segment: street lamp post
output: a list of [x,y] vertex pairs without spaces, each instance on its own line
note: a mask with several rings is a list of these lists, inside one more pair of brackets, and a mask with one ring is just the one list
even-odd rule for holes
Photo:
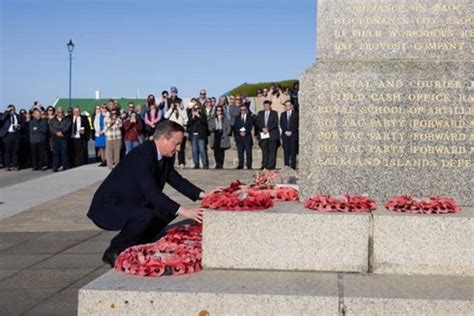
[[67,44],[67,46],[69,53],[69,108],[71,108],[71,98],[72,80],[72,55],[74,48],[75,45],[73,43],[71,39],[70,40]]

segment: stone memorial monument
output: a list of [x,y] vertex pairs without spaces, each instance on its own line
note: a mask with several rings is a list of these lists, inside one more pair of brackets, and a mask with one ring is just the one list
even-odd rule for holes
[[473,129],[474,119],[474,5],[472,0],[330,0],[318,0],[318,58],[314,66],[301,77],[301,109],[300,124],[306,128],[300,130],[300,181],[302,194],[306,198],[313,194],[366,194],[380,202],[385,202],[392,197],[403,195],[429,196],[434,195],[453,198],[463,205],[474,205]]
[[[474,309],[474,254],[472,250],[474,237],[474,185],[472,153],[474,107],[474,78],[473,55],[474,23],[474,0],[318,0],[318,58],[316,64],[302,76],[300,98],[300,203],[292,202],[281,203],[264,212],[242,212],[206,211],[202,230],[202,272],[175,277],[147,278],[131,277],[115,271],[109,272],[79,290],[79,315],[323,315],[470,315]],[[402,214],[385,210],[383,201],[402,194],[439,195],[455,199],[464,206],[460,214],[438,215]],[[323,213],[306,210],[301,202],[312,194],[367,194],[379,202],[379,209],[370,213]]]

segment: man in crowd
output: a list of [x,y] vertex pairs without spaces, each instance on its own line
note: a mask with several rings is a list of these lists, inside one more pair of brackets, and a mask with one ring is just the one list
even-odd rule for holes
[[58,108],[56,112],[56,116],[51,120],[49,128],[52,140],[53,152],[53,171],[56,172],[60,170],[66,170],[69,168],[68,145],[68,138],[70,137],[71,125],[71,120],[65,117],[63,108]]
[[171,105],[169,96],[168,91],[165,90],[161,92],[162,98],[158,106],[158,107],[161,112],[161,116],[162,120],[165,119],[165,115],[167,112],[170,106]]
[[256,122],[257,134],[257,138],[260,146],[262,150],[262,164],[261,169],[274,170],[276,167],[276,161],[277,147],[280,136],[279,127],[278,116],[277,112],[271,109],[271,101],[265,100],[263,104],[264,110],[260,111],[257,116]]
[[[228,100],[229,100],[228,112],[230,116],[230,119],[231,125],[234,125],[234,121],[236,117],[240,114],[240,104],[242,104],[241,100],[239,100],[239,104],[236,103],[236,98],[235,96],[231,95]],[[240,98],[238,95],[237,97]]]
[[88,155],[88,141],[90,137],[90,129],[89,121],[86,116],[80,114],[80,108],[76,107],[73,110],[73,115],[71,121],[72,124],[71,129],[71,141],[73,158],[72,162],[74,167],[77,167],[87,163]]
[[29,125],[30,142],[31,162],[33,170],[39,170],[40,168],[44,171],[48,169],[47,158],[46,145],[46,141],[48,130],[48,124],[45,119],[42,119],[40,110],[36,108],[33,112],[33,118]]
[[6,171],[12,171],[10,170],[19,171],[19,151],[21,132],[21,124],[19,115],[16,112],[15,106],[10,104],[0,118],[0,122],[2,122],[0,130],[0,138],[3,138],[4,150],[4,158]]
[[184,127],[172,121],[164,121],[157,124],[153,137],[153,141],[147,141],[128,154],[118,166],[111,172],[98,189],[94,196],[87,216],[100,228],[108,230],[120,230],[120,233],[113,238],[103,257],[104,262],[114,266],[118,254],[127,248],[135,245],[152,242],[156,236],[178,215],[201,223],[203,215],[202,209],[188,209],[182,207],[162,192],[166,183],[193,201],[207,197],[205,192],[181,176],[174,168],[174,156],[179,149],[184,135]]
[[298,144],[298,139],[299,119],[298,112],[294,110],[294,107],[291,101],[285,101],[285,107],[286,111],[281,114],[280,119],[280,127],[282,132],[282,136],[284,155],[284,162],[285,166],[289,166],[293,169],[296,169],[296,160]]
[[205,89],[201,89],[200,92],[198,99],[197,97],[197,102],[198,102],[201,108],[204,108],[205,104],[207,100],[207,93]]
[[246,105],[241,103],[240,108],[240,114],[236,116],[234,121],[233,130],[237,147],[238,153],[238,165],[237,169],[243,169],[244,165],[244,152],[246,157],[246,165],[248,170],[252,169],[252,150],[253,142],[251,130],[254,125],[254,117],[249,113]]

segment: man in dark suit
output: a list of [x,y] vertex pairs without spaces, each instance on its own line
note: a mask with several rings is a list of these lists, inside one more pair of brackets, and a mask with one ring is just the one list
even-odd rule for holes
[[239,160],[237,169],[243,169],[244,163],[244,151],[246,155],[246,165],[248,170],[252,169],[252,151],[253,141],[251,132],[254,124],[254,118],[252,114],[248,113],[248,107],[244,104],[240,104],[240,114],[235,117],[233,128],[236,143],[238,152],[238,160]]
[[14,105],[9,105],[4,113],[1,115],[0,120],[2,122],[0,130],[0,139],[3,138],[5,167],[7,171],[14,170],[19,170],[19,153],[21,133],[21,124],[19,115],[16,112]]
[[261,169],[274,170],[276,167],[276,161],[277,145],[280,138],[278,116],[277,112],[271,109],[271,101],[266,99],[263,103],[264,109],[258,113],[256,121],[257,134],[257,138],[259,141],[259,145],[262,150],[262,164]]
[[73,157],[71,162],[74,167],[77,167],[87,163],[88,155],[88,142],[90,138],[91,133],[91,129],[89,121],[85,115],[81,115],[80,108],[77,107],[73,109],[73,114],[71,118],[71,137],[72,153]]
[[285,104],[286,111],[281,113],[280,120],[280,127],[282,131],[282,136],[284,155],[284,162],[285,166],[289,166],[293,169],[296,169],[296,159],[298,143],[298,137],[299,121],[298,112],[294,110],[294,107],[291,101],[286,101]]
[[148,243],[174,219],[178,214],[186,218],[192,219],[198,222],[202,222],[202,209],[185,209],[162,192],[166,182],[193,201],[204,198],[207,194],[184,178],[180,176],[174,168],[174,155],[179,149],[184,136],[184,127],[172,121],[164,121],[157,124],[153,141],[147,141],[126,155],[111,172],[98,189],[94,196],[87,216],[99,227],[106,230],[122,230],[112,240],[103,257],[104,262],[114,266],[118,254],[127,248],[139,244]]

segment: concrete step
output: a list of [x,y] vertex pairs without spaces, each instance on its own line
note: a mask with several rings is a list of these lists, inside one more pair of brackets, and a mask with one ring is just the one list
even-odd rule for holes
[[383,274],[426,274],[474,276],[474,252],[472,248],[474,241],[474,208],[464,208],[460,214],[450,215],[418,215],[394,213],[381,209],[369,214],[332,214],[312,212],[304,209],[302,203],[283,203],[266,212],[236,212],[206,211],[203,229],[203,265],[207,268],[315,271],[362,272],[373,272]]
[[211,270],[205,270],[197,274],[182,276],[170,276],[158,278],[145,278],[128,276],[112,271],[105,274],[79,290],[78,315],[254,315],[388,315],[393,314],[416,315],[467,315],[472,313],[474,306],[473,278],[428,276],[389,276],[310,272]]

